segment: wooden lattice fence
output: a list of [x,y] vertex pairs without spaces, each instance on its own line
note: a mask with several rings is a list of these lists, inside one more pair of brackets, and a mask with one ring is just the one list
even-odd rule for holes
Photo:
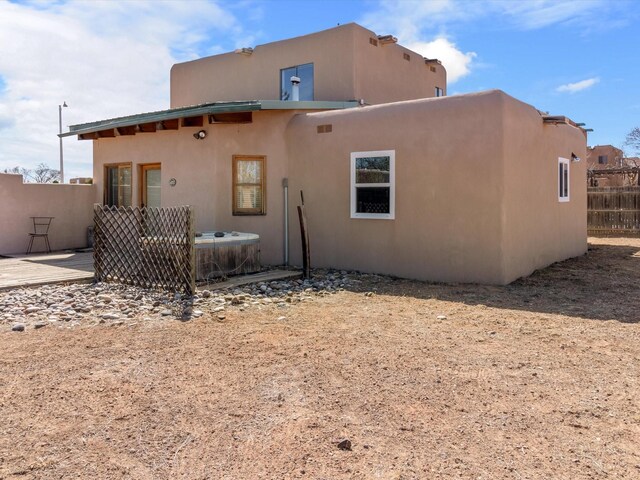
[[625,187],[588,187],[588,233],[593,235],[640,234],[640,186],[629,186]]
[[149,288],[159,288],[191,295],[195,292],[195,241],[194,216],[192,207],[187,206],[164,208],[126,207],[112,207],[95,204],[94,209],[94,258],[95,280],[117,282]]

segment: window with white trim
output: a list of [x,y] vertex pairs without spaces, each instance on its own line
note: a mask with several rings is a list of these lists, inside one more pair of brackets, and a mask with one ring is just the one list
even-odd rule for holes
[[395,149],[386,151],[378,151],[356,152],[351,153],[351,218],[382,219],[395,219]]
[[561,202],[568,202],[570,198],[570,193],[569,186],[570,178],[569,169],[570,161],[565,158],[558,158],[558,200]]

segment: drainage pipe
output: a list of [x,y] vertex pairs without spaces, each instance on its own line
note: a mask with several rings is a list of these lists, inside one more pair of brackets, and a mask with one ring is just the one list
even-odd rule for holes
[[284,193],[284,265],[287,266],[289,265],[289,247],[288,224],[289,209],[288,202],[288,178],[283,178],[282,182]]

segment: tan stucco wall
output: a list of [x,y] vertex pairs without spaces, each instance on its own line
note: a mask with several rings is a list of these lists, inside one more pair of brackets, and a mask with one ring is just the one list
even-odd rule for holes
[[[94,140],[95,201],[102,202],[104,163],[132,162],[134,204],[138,205],[138,164],[162,163],[162,206],[191,204],[195,207],[197,230],[235,230],[260,234],[263,264],[283,263],[283,178],[289,178],[291,264],[302,264],[297,211],[300,189],[305,193],[313,265],[391,274],[425,280],[503,284],[553,262],[586,252],[586,197],[585,162],[571,164],[571,202],[560,204],[557,199],[557,159],[574,153],[582,158],[586,157],[584,133],[574,127],[545,125],[537,110],[497,90],[468,95],[416,100],[339,111],[315,112],[255,112],[253,124],[229,125],[206,125],[207,139],[194,140],[195,128]],[[396,150],[396,211],[394,220],[350,219],[350,155],[353,151]],[[232,155],[265,155],[267,159],[267,212],[266,216],[232,216]],[[317,125],[332,124],[332,133],[317,133]],[[174,188],[168,185],[172,177],[178,182]]]
[[[567,124],[553,125],[543,123],[537,110],[526,104],[505,96],[503,104],[504,118],[504,191],[503,212],[504,284],[557,261],[584,254],[587,250],[586,145],[586,135],[578,128]],[[570,159],[573,152],[582,161],[569,163],[569,202],[558,201],[558,157]]]
[[[427,280],[500,283],[502,279],[501,247],[502,145],[503,140],[501,98],[499,93],[492,92],[475,95],[411,101],[352,110],[311,114],[296,117],[287,134],[290,147],[292,205],[296,205],[299,190],[304,189],[309,225],[312,265],[353,269]],[[350,219],[350,152],[395,149],[396,163],[396,220]],[[292,261],[300,263],[300,241],[292,230]],[[316,134],[316,124],[332,123],[332,134]],[[292,216],[292,225],[297,226],[297,220]]]
[[[348,268],[427,280],[505,284],[555,261],[582,254],[586,251],[586,195],[584,162],[571,165],[571,202],[559,205],[557,199],[557,156],[585,155],[585,138],[578,128],[544,126],[538,111],[498,91],[442,99],[420,100],[347,111],[318,113],[296,117],[289,130],[292,193],[304,189],[308,209],[312,263],[317,266]],[[349,208],[349,172],[351,151],[396,150],[396,220],[371,220],[351,219]],[[315,134],[315,124],[333,124],[332,134]],[[299,242],[293,233],[293,261],[300,262]]]
[[[377,34],[358,25],[351,23],[331,29],[299,37],[257,46],[251,56],[228,53],[173,65],[171,72],[171,108],[215,101],[280,99],[280,69],[308,63],[314,63],[314,100],[339,101],[363,99],[368,103],[380,103],[415,98],[434,97],[436,84],[446,90],[446,73],[442,65],[434,64],[437,73],[432,73],[420,55],[396,44],[372,46],[368,40]],[[403,53],[410,53],[411,61],[404,60]]]
[[[373,32],[363,29],[354,29],[355,61],[354,68],[355,88],[354,99],[364,99],[366,104],[377,104],[424,98],[430,98],[435,96],[435,86],[439,87],[446,93],[446,70],[442,64],[434,62],[427,64],[421,55],[398,44],[390,44],[384,45],[380,42],[377,47],[370,45],[369,38]],[[404,54],[409,55],[409,60],[405,60]],[[432,72],[430,67],[434,68],[437,72]]]
[[[21,175],[0,174],[0,202],[3,206],[0,210],[0,254],[25,254],[29,241],[28,233],[33,232],[32,216],[54,216],[49,232],[49,239],[52,250],[82,248],[87,246],[87,227],[93,224],[93,205],[95,198],[95,189],[93,185],[24,184]],[[36,239],[34,243],[34,252],[44,251],[44,240]]]
[[[148,163],[161,163],[162,190],[161,201],[163,206],[194,205],[196,220],[196,229],[200,231],[227,230],[244,231],[259,234],[261,239],[261,259],[264,264],[283,264],[284,227],[282,178],[286,176],[286,151],[283,133],[289,120],[296,112],[254,112],[252,124],[223,125],[219,124],[202,127],[209,132],[204,140],[195,140],[192,134],[201,128],[182,128],[178,130],[101,139],[94,141],[94,175],[96,187],[96,201],[102,203],[104,188],[104,164],[132,162],[133,188],[133,205],[140,205],[138,186],[140,183],[138,165]],[[264,216],[232,216],[232,159],[233,155],[265,155],[267,180],[267,210]],[[169,187],[170,178],[176,178],[176,187]]]

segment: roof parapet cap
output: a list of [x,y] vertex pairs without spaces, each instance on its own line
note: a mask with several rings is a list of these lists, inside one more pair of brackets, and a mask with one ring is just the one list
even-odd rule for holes
[[244,48],[239,48],[234,51],[234,53],[242,55],[249,56],[253,53],[254,49],[250,47],[242,47]]
[[391,35],[378,35],[377,37],[381,44],[384,45],[388,44],[397,43],[397,38]]

